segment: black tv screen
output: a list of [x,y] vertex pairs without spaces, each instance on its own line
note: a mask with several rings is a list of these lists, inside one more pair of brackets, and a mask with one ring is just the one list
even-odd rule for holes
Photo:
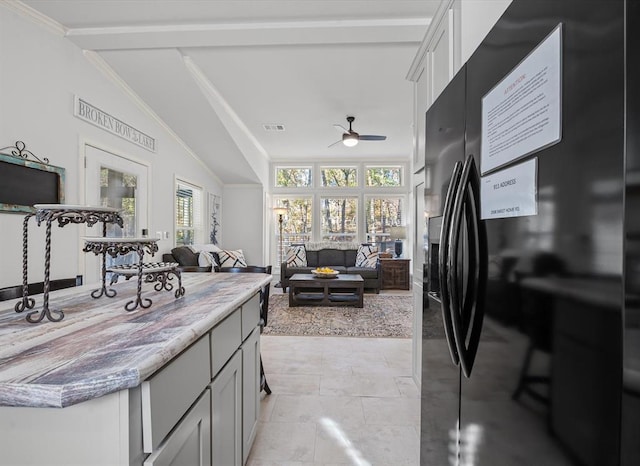
[[0,155],[0,208],[5,211],[30,212],[34,204],[40,204],[63,203],[64,169],[35,162],[8,159],[8,156]]

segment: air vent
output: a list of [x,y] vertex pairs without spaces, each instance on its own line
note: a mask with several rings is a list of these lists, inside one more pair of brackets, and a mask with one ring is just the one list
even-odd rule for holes
[[284,125],[280,124],[264,124],[263,127],[266,131],[285,131],[285,129]]

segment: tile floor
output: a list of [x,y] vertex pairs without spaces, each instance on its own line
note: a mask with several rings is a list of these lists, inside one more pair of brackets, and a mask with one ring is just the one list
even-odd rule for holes
[[340,465],[361,466],[406,466],[419,464],[420,394],[411,376],[411,339],[324,337],[261,336],[261,351],[266,374],[273,393],[267,397],[263,392],[261,419],[256,438],[248,462],[248,466],[336,466]]

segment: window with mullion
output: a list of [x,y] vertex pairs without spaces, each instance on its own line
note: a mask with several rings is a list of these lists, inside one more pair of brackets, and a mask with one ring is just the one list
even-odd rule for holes
[[403,184],[402,174],[403,170],[401,166],[368,166],[365,171],[365,183],[367,187],[379,187],[383,188],[398,187],[402,186]]
[[202,188],[190,184],[180,180],[176,180],[175,201],[175,235],[176,245],[187,245],[202,242],[203,232],[202,210],[203,206],[203,199]]
[[275,207],[283,207],[287,210],[282,219],[282,236],[281,238],[279,219],[277,218],[275,224],[275,236],[277,248],[277,252],[278,264],[284,256],[284,253],[289,245],[299,243],[306,243],[311,241],[313,222],[313,196],[300,197],[296,196],[288,196],[275,198]]
[[393,247],[393,238],[390,237],[390,228],[394,226],[399,226],[403,224],[404,197],[387,195],[379,197],[368,197],[365,201],[365,225],[367,237],[367,241],[376,244],[381,252]]
[[341,167],[320,167],[320,186],[324,188],[327,187],[353,188],[358,186],[358,170],[354,167],[345,166]]
[[311,167],[301,166],[297,167],[289,166],[275,166],[275,178],[274,187],[279,188],[306,188],[312,186],[312,171]]
[[326,197],[322,196],[320,200],[321,230],[321,241],[337,241],[356,242],[358,239],[358,230],[357,226],[358,214],[358,197]]

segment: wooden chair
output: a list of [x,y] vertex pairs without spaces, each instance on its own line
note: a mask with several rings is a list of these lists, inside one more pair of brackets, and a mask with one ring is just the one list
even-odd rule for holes
[[[268,317],[268,309],[270,290],[270,283],[267,283],[262,289],[260,293],[260,321],[259,323],[261,330],[267,325]],[[216,268],[216,272],[233,273],[262,273],[271,275],[272,265],[266,266],[229,267],[221,268]],[[260,391],[264,390],[267,394],[271,394],[271,390],[267,382],[263,367],[262,358],[260,354]]]

